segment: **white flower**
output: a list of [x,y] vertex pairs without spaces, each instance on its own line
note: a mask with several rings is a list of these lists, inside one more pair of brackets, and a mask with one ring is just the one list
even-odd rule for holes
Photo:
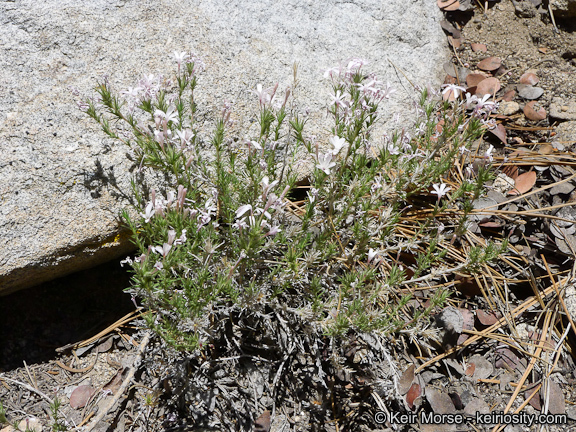
[[183,61],[189,57],[189,55],[185,52],[180,52],[174,51],[174,57],[177,62],[179,67]]
[[442,86],[444,89],[442,93],[444,95],[449,92],[453,92],[454,98],[458,98],[460,94],[460,92],[463,92],[467,90],[463,87],[455,84],[446,84]]
[[466,101],[464,102],[466,109],[472,109],[474,106],[478,101],[478,97],[475,95],[471,95],[471,94],[467,92],[466,95]]
[[496,102],[488,100],[494,95],[487,93],[482,99],[478,99],[478,102],[476,108],[477,110],[486,109],[490,111],[494,110],[496,106]]
[[323,171],[327,174],[330,175],[330,169],[336,165],[336,163],[332,161],[332,156],[334,156],[330,153],[327,153],[323,155],[318,155],[318,164],[315,166],[319,169]]
[[374,259],[374,264],[377,264],[380,260],[380,256],[379,258],[380,251],[376,250],[376,251],[371,248],[368,253],[368,263],[372,262]]
[[133,264],[133,260],[128,256],[128,257],[120,262],[121,267],[124,267],[124,264],[128,264],[131,265]]
[[337,155],[344,146],[346,144],[346,140],[337,136],[333,136],[330,140],[331,144],[334,146],[334,150],[332,150],[332,155]]
[[310,203],[312,203],[317,199],[319,190],[315,188],[311,188],[310,191],[307,192],[308,200],[309,198]]
[[126,90],[121,92],[123,94],[128,98],[136,98],[139,96],[139,92],[143,89],[142,88],[138,86],[134,88],[130,87]]
[[254,146],[256,149],[261,150],[262,150],[262,146],[256,141],[249,141],[248,144]]
[[182,146],[187,145],[189,144],[191,139],[195,136],[194,132],[190,129],[185,129],[183,130],[178,130],[177,129],[176,134],[180,140]]
[[492,153],[494,150],[494,146],[492,145],[491,144],[487,150],[486,150],[484,158],[489,160],[489,162],[493,162],[493,158]]
[[160,254],[164,257],[166,257],[171,249],[172,247],[172,245],[167,243],[164,243],[163,246],[154,246],[152,247],[152,251]]
[[145,219],[145,223],[148,223],[155,213],[154,203],[150,202],[146,205],[145,213],[140,213],[141,216]]
[[436,183],[434,184],[433,185],[433,189],[432,193],[437,195],[439,199],[445,195],[452,188],[443,183],[441,184]]
[[179,121],[178,116],[178,112],[176,111],[174,106],[170,106],[166,112],[160,111],[162,110],[157,109],[154,114],[155,117],[159,117],[163,119],[167,122],[173,121],[172,122],[178,125]]

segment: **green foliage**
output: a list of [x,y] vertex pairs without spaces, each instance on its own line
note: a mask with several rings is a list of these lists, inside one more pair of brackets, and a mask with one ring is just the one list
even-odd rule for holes
[[6,417],[6,412],[4,407],[3,406],[1,400],[0,402],[0,424],[4,424],[9,422],[8,421]]
[[62,418],[60,416],[59,411],[61,404],[58,398],[55,398],[53,402],[50,406],[50,414],[52,418],[52,424],[51,428],[52,432],[62,432],[68,430],[68,429],[64,423]]

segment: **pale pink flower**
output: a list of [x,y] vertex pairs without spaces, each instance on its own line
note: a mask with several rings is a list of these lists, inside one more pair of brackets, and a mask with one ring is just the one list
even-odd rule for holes
[[445,84],[441,87],[445,89],[442,92],[443,96],[444,95],[449,92],[453,92],[452,93],[456,99],[460,96],[460,93],[465,91],[467,90],[463,87],[455,84]]
[[336,76],[340,75],[341,71],[341,67],[333,67],[329,69],[327,69],[324,73],[324,78],[333,78],[336,74]]
[[280,227],[276,225],[271,227],[270,228],[270,229],[266,235],[265,236],[265,237],[269,236],[273,236],[277,234],[277,233],[281,231],[279,228]]
[[257,89],[253,92],[258,96],[260,105],[264,106],[265,105],[270,104],[273,102],[278,84],[275,85],[275,87],[264,89],[261,84],[257,84]]
[[252,205],[248,204],[244,205],[243,205],[237,209],[236,216],[236,218],[240,218],[241,217],[248,211],[252,212]]
[[269,183],[269,179],[267,175],[262,179],[261,184],[263,188],[263,196],[266,197],[269,191],[273,188],[278,184],[278,180],[275,180],[271,183]]
[[139,96],[139,92],[143,89],[142,88],[138,86],[136,87],[130,87],[126,90],[125,90],[120,93],[126,96],[126,98],[136,98]]
[[347,66],[348,71],[355,71],[359,70],[362,66],[367,64],[369,63],[365,60],[356,58],[352,58],[349,62]]

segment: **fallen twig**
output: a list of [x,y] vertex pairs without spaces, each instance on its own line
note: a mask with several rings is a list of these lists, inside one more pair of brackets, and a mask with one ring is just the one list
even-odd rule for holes
[[117,391],[109,402],[87,426],[73,429],[74,430],[81,430],[84,432],[91,432],[96,426],[108,413],[115,405],[129,385],[135,374],[135,373],[139,366],[145,349],[150,339],[150,333],[146,333],[141,343],[136,357],[133,364],[129,369],[126,377]]
[[35,393],[47,401],[51,404],[53,404],[53,400],[48,396],[44,393],[27,384],[21,382],[7,377],[3,376],[3,374],[0,374],[0,380],[4,380],[18,385],[34,393]]

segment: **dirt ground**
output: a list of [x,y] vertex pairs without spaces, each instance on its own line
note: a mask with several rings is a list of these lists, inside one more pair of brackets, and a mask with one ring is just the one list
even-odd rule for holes
[[[121,292],[129,285],[129,273],[115,262],[0,299],[0,400],[10,423],[29,420],[28,428],[36,430],[67,430],[79,425],[90,425],[101,412],[107,415],[93,428],[100,431],[197,430],[191,423],[176,422],[174,398],[162,394],[176,394],[165,373],[171,357],[158,354],[159,342],[134,328],[135,308],[129,296]],[[456,40],[453,59],[447,59],[447,72],[462,67],[468,71],[456,79],[466,79],[466,73],[486,72],[477,69],[479,61],[491,56],[500,58],[502,66],[491,74],[499,79],[502,88],[495,96],[499,100],[511,89],[517,93],[507,97],[519,106],[504,118],[508,143],[522,145],[555,143],[556,150],[568,152],[576,143],[576,128],[558,134],[558,127],[569,119],[570,103],[576,103],[576,18],[566,19],[555,18],[556,27],[547,8],[539,10],[532,1],[514,2],[503,0],[489,3],[487,11],[477,5],[472,11],[447,13],[446,19],[453,26],[447,34]],[[518,372],[530,359],[530,355],[518,360],[519,369],[506,365],[497,374],[493,369],[481,382],[456,378],[465,366],[463,357],[447,358],[442,365],[430,367],[422,373],[427,384],[434,381],[434,386],[449,395],[456,407],[477,404],[477,410],[486,407],[502,411],[514,389],[505,383],[519,379]],[[318,430],[403,430],[409,431],[492,430],[466,424],[459,427],[409,424],[397,429],[388,424],[376,426],[362,420],[357,427],[341,428],[335,422],[312,426],[304,408],[298,413],[293,408],[278,407],[277,421],[271,424],[265,410],[255,423],[254,431]],[[573,353],[567,352],[553,369],[562,385],[549,391],[547,403],[559,394],[570,423],[566,425],[547,423],[543,427],[509,423],[505,432],[536,431],[576,431],[576,392]],[[531,99],[520,96],[519,79],[527,72],[532,72],[540,80],[532,86],[543,89],[534,108],[543,108],[547,115],[541,120],[529,120],[522,112]],[[391,350],[400,353],[396,359],[401,369],[408,369],[418,356],[415,350],[398,342]],[[503,347],[494,345],[488,349],[471,350],[465,353],[469,364],[474,355],[493,359],[495,351]],[[57,398],[62,402],[56,419],[51,412],[49,402]],[[574,260],[566,254],[558,263],[568,268]],[[531,414],[537,413],[541,407],[530,404],[523,411]],[[507,148],[500,142],[495,153],[504,156]],[[363,396],[375,410],[379,407],[367,394]],[[118,403],[110,405],[114,394],[119,394]],[[38,419],[42,426],[35,426],[31,419]],[[471,44],[485,44],[485,51],[477,46]],[[551,203],[560,198],[550,197]]]

